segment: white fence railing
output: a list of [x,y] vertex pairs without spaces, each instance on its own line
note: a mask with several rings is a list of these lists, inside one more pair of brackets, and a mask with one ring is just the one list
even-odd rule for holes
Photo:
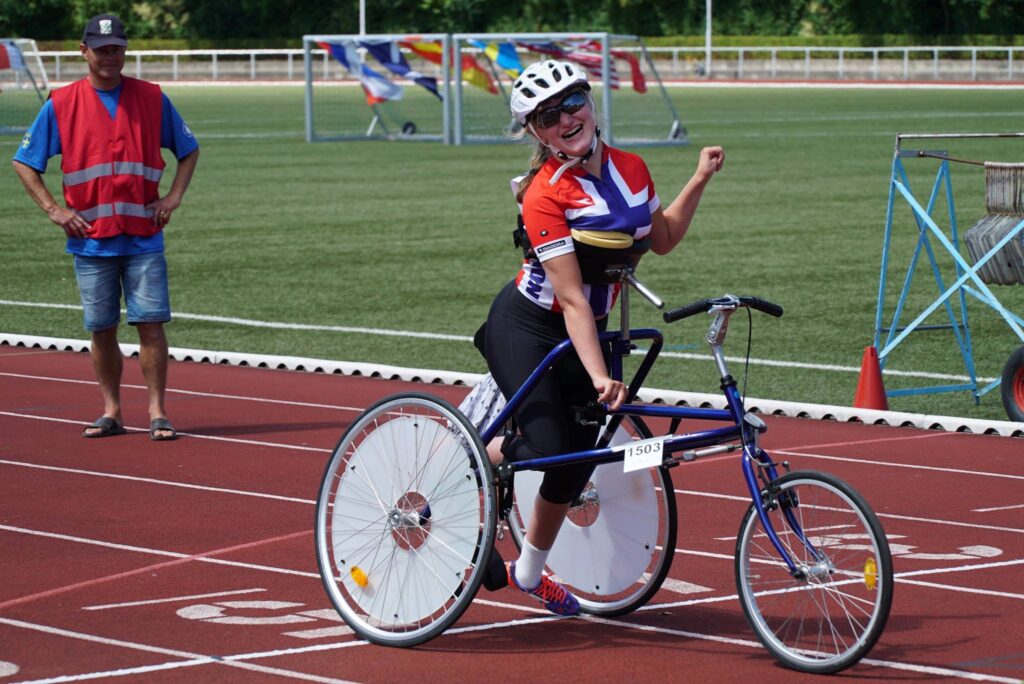
[[[981,47],[947,46],[878,48],[857,48],[744,46],[713,48],[710,75],[712,79],[765,80],[951,81],[1024,82],[1024,47]],[[302,49],[268,49],[226,50],[167,50],[129,51],[125,72],[131,75],[155,81],[303,81]],[[670,81],[704,80],[708,78],[708,66],[704,64],[704,47],[648,47],[648,52],[656,62],[661,78]],[[39,51],[39,55],[51,80],[64,82],[83,77],[87,70],[78,51]],[[322,51],[313,51],[326,73],[330,58]],[[432,70],[427,64],[423,71]]]

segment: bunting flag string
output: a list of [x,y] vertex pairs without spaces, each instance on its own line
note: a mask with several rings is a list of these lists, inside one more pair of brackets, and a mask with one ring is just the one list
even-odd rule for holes
[[383,66],[396,75],[414,82],[428,90],[439,99],[443,99],[438,90],[436,78],[425,76],[421,73],[412,69],[403,55],[397,42],[392,40],[381,39],[383,40],[362,40],[358,43]]
[[[590,41],[573,45],[567,48],[550,41],[545,42],[518,42],[519,46],[536,53],[560,59],[574,62],[586,69],[593,79],[599,81],[603,79],[602,69],[601,44],[597,41]],[[630,53],[622,50],[611,50],[610,54],[614,57],[625,61],[629,64],[633,89],[639,93],[646,93],[646,82],[638,59]],[[620,76],[613,60],[610,65],[610,87],[616,89],[620,88]]]
[[481,50],[492,62],[506,73],[510,78],[515,79],[521,74],[523,68],[514,44],[510,42],[506,42],[498,44],[494,43],[488,43],[478,40],[469,40],[468,42]]
[[317,43],[327,51],[348,71],[359,81],[365,92],[367,103],[372,106],[390,100],[396,101],[402,98],[403,90],[401,86],[393,82],[386,76],[375,71],[366,65],[360,56],[355,42],[350,40],[343,40],[336,43],[321,42]]
[[24,69],[26,66],[21,51],[13,41],[9,40],[0,40],[0,70],[11,69]]
[[[464,53],[461,58],[462,77],[470,84],[494,94],[498,94],[498,90],[492,79],[472,55]],[[404,41],[400,44],[419,56],[435,64],[442,65],[443,57],[441,43],[430,41],[424,42]]]

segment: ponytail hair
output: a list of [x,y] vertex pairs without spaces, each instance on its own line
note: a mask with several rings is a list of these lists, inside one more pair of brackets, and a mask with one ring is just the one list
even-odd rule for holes
[[530,186],[538,172],[552,155],[550,149],[538,141],[536,145],[530,161],[530,167],[528,171],[521,181],[515,196],[516,201],[521,204],[528,188]]

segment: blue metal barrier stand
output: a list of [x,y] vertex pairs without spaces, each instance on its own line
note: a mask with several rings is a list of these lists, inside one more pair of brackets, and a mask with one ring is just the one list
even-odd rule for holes
[[[1003,318],[1018,337],[1024,342],[1024,331],[1021,326],[1023,322],[1004,307],[977,274],[978,270],[993,257],[1018,233],[1024,230],[1024,220],[995,244],[973,267],[969,266],[952,244],[903,184],[894,180],[894,187],[907,201],[916,214],[947,250],[960,267],[962,275],[893,340],[879,353],[880,357],[889,353],[941,305],[945,304],[952,295],[960,290],[969,279],[978,287],[977,291],[971,290],[971,294],[995,310]],[[961,352],[966,357],[971,351],[961,345]],[[979,396],[975,379],[970,388]],[[932,388],[931,391],[953,391],[945,388]],[[994,386],[984,390],[989,392]],[[970,365],[973,371],[973,360]]]
[[[875,346],[879,351],[880,366],[884,368],[888,356],[911,329],[922,329],[920,319],[894,341],[894,336],[901,332],[900,321],[906,304],[923,248],[927,255],[938,291],[942,293],[946,288],[934,249],[929,238],[928,226],[916,209],[913,216],[919,231],[919,235],[888,330],[882,328],[885,284],[896,192],[906,195],[900,188],[909,188],[909,181],[900,156],[912,154],[898,151],[894,156],[893,169],[890,182],[890,197],[887,212],[886,236],[884,241],[883,272],[880,282],[879,300],[876,318]],[[947,299],[942,301],[971,380],[970,385],[943,386],[905,390],[887,390],[887,396],[966,390],[975,391],[977,386],[967,316],[966,299],[961,291],[960,296],[960,319]],[[941,189],[945,190],[953,243],[959,244],[948,161],[943,160],[940,164],[931,191],[925,216],[931,216]],[[883,331],[886,335],[884,346],[880,343]],[[957,276],[961,275],[961,267],[957,264]]]

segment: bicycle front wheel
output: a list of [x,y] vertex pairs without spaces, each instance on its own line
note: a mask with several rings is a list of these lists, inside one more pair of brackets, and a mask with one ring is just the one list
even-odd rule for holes
[[490,465],[478,434],[459,411],[446,402],[427,395],[405,394],[386,398],[366,410],[342,437],[329,460],[318,495],[315,530],[317,558],[321,576],[331,602],[344,620],[360,637],[385,646],[413,646],[439,635],[461,615],[473,599],[481,581],[486,560],[495,540],[496,514]]
[[803,672],[834,673],[855,664],[870,651],[885,627],[892,601],[893,575],[891,556],[885,534],[876,514],[852,487],[830,474],[801,470],[777,478],[761,495],[774,530],[800,572],[794,577],[762,529],[755,507],[751,504],[741,523],[735,555],[736,580],[740,601],[748,622],[764,646],[784,665]]
[[[584,612],[607,617],[627,614],[644,605],[660,588],[670,568],[676,545],[677,516],[672,478],[666,468],[653,468],[624,474],[621,461],[597,466],[583,492],[573,503],[547,560],[547,569],[576,596]],[[540,471],[521,471],[515,475],[515,497],[508,523],[517,547],[521,547],[543,475]],[[639,417],[626,416],[611,442],[613,446],[652,436],[650,430]]]

